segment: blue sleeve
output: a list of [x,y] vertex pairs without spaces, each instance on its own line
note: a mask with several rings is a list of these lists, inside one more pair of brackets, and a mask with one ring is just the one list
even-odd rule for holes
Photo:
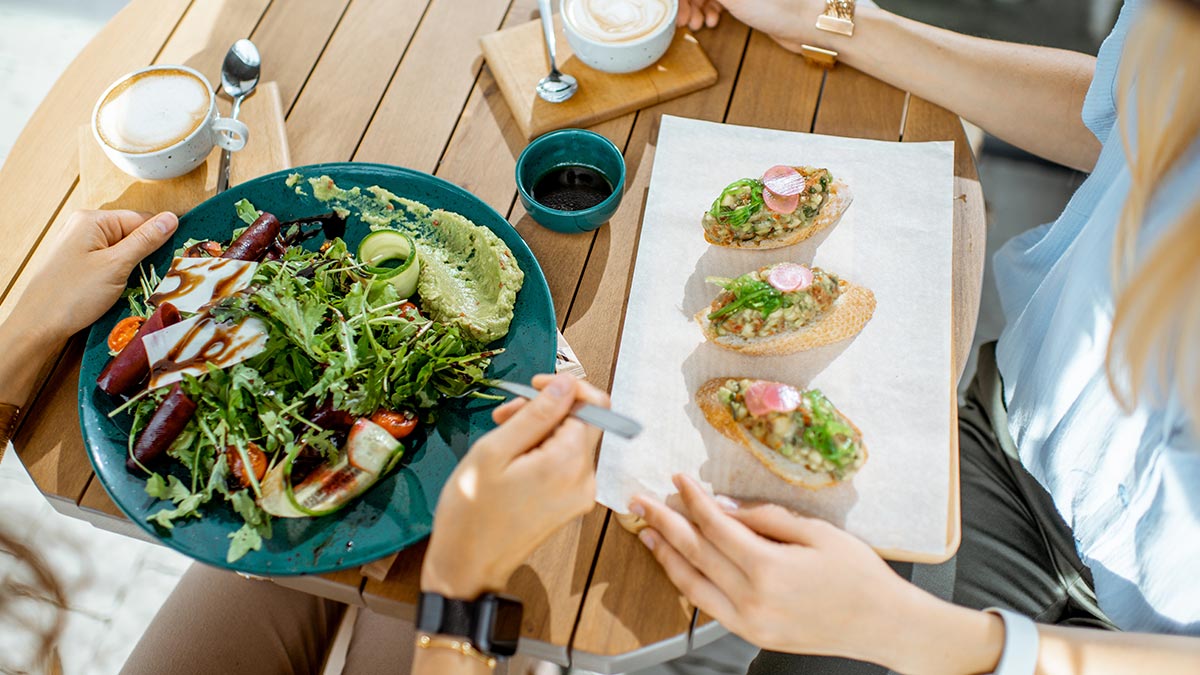
[[1117,21],[1112,31],[1104,41],[1098,53],[1094,76],[1086,97],[1082,112],[1082,118],[1085,124],[1102,143],[1107,141],[1116,121],[1116,94],[1117,78],[1121,56],[1129,29],[1144,0],[1127,0],[1122,7]]

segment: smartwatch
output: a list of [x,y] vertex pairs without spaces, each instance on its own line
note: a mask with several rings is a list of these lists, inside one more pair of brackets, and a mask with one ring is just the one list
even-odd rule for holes
[[451,599],[436,593],[422,592],[418,604],[416,630],[425,634],[456,636],[468,640],[475,649],[484,654],[498,658],[509,657],[516,653],[522,618],[523,607],[520,601],[514,598],[488,593],[470,601]]

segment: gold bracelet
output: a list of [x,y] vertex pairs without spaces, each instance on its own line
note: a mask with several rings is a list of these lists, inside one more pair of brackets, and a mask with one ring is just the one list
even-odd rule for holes
[[[850,37],[854,31],[854,24],[853,20],[856,6],[856,0],[826,0],[826,11],[816,19],[816,29]],[[809,62],[820,67],[827,68],[833,67],[837,63],[838,52],[830,49],[803,44],[801,48],[801,55]]]
[[417,646],[422,649],[436,648],[447,649],[476,660],[485,665],[490,670],[494,670],[496,665],[496,659],[479,651],[468,641],[452,637],[434,636],[427,634],[420,634],[417,641]]
[[5,403],[0,403],[0,458],[4,456],[6,446],[13,436],[20,410],[19,407]]

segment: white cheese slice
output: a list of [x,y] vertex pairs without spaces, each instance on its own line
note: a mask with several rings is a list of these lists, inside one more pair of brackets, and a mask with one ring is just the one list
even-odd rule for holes
[[178,257],[173,260],[170,269],[148,300],[151,305],[157,306],[163,302],[171,302],[180,312],[194,313],[213,302],[237,293],[250,285],[258,263],[249,261],[221,258],[198,258]]
[[146,335],[143,342],[151,369],[150,388],[157,388],[183,380],[184,374],[199,376],[207,372],[207,363],[223,369],[249,359],[265,350],[268,336],[266,325],[259,318],[249,317],[238,323],[218,323],[205,313]]

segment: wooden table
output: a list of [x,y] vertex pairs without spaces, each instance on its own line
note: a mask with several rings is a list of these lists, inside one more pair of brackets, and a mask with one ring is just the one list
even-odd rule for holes
[[[659,118],[664,113],[738,124],[897,141],[956,140],[954,324],[958,364],[964,363],[977,312],[984,248],[983,204],[974,164],[957,116],[844,66],[825,73],[728,17],[697,36],[721,75],[715,86],[595,127],[624,150],[629,172],[627,195],[612,223],[593,234],[560,235],[535,226],[515,199],[513,163],[525,144],[476,46],[480,35],[534,18],[536,0],[135,0],[101,31],[60,78],[16,143],[0,174],[0,205],[7,240],[0,250],[0,312],[28,285],[26,269],[43,242],[54,241],[67,215],[79,207],[77,133],[104,87],[124,73],[151,63],[187,63],[216,80],[224,50],[237,38],[251,36],[264,54],[264,77],[279,82],[294,163],[353,160],[392,163],[432,173],[463,186],[508,217],[539,258],[551,290],[559,325],[598,386],[609,386],[616,358]],[[598,507],[554,536],[511,578],[510,591],[525,600],[524,651],[560,663],[612,673],[674,657],[721,634],[721,628],[682,599],[638,542]],[[61,512],[139,537],[142,532],[122,518],[92,474],[80,437],[75,396],[82,339],[78,336],[52,365],[13,444],[38,486]],[[404,553],[383,582],[365,578],[356,571],[280,580],[288,585],[396,615],[411,615],[423,546]]]

